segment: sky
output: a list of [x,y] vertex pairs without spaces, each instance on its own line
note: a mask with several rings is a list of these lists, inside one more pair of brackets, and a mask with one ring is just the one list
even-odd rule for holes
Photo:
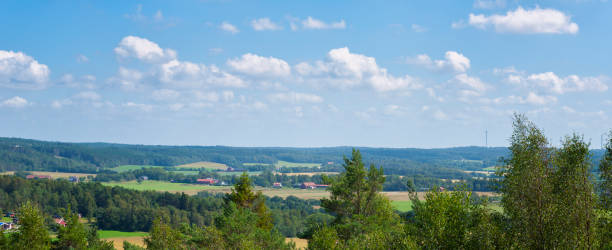
[[429,148],[464,146],[507,146],[512,130],[513,113],[522,113],[544,130],[553,145],[559,145],[563,137],[572,133],[581,134],[595,148],[599,148],[601,135],[612,128],[612,31],[612,3],[600,0],[521,1],[517,0],[433,1],[205,1],[7,1],[0,5],[0,136],[71,142],[107,142],[139,144],[315,147],[324,146],[416,147]]

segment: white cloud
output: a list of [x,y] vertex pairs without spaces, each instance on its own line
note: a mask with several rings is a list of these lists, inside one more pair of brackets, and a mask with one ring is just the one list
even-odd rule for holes
[[71,105],[73,104],[72,100],[68,99],[63,99],[65,100],[56,100],[52,101],[51,106],[56,109],[59,109],[65,106]]
[[487,9],[504,8],[506,5],[506,1],[504,0],[475,0],[473,4],[473,7],[477,9]]
[[343,88],[357,86],[361,84],[366,84],[378,91],[391,91],[403,89],[417,89],[422,87],[416,80],[409,76],[395,77],[388,73],[387,69],[379,67],[376,62],[375,58],[359,54],[351,53],[347,47],[330,50],[325,61],[318,61],[314,63],[300,63],[294,67],[299,76],[304,77],[304,80],[319,84],[324,83]]
[[428,31],[426,30],[428,29],[420,25],[416,24],[412,24],[411,27],[411,29],[415,32],[420,33]]
[[398,105],[386,105],[383,110],[383,114],[391,116],[401,116],[405,114],[406,113],[405,108],[402,107]]
[[249,53],[243,55],[239,58],[231,59],[227,61],[228,66],[239,72],[250,75],[257,76],[261,76],[280,77],[287,76],[291,73],[291,69],[288,63],[281,59],[276,58],[272,57],[264,57]]
[[469,87],[473,90],[475,91],[476,95],[480,95],[484,93],[489,87],[489,86],[476,77],[471,77],[464,73],[455,76],[455,80],[460,83]]
[[144,79],[144,74],[137,70],[128,69],[121,66],[118,71],[118,75],[110,79],[110,81],[119,84],[120,87],[125,90],[133,90],[141,88],[143,77]]
[[251,21],[251,25],[253,29],[257,31],[274,30],[279,30],[283,28],[279,25],[273,22],[268,18],[258,18],[260,19],[255,19]]
[[174,90],[168,89],[160,89],[152,92],[152,98],[159,101],[166,100],[174,100],[180,96],[180,93]]
[[149,63],[158,63],[175,59],[176,57],[176,51],[169,49],[163,49],[157,44],[144,38],[133,36],[125,36],[119,44],[114,50],[117,55],[122,58],[127,58],[134,57],[142,61]]
[[572,75],[562,78],[551,72],[547,72],[543,73],[529,75],[526,80],[530,83],[534,84],[537,86],[542,87],[553,93],[562,94],[569,92],[574,92],[591,91],[602,92],[607,91],[608,87],[605,81],[608,79],[604,77],[580,77],[576,75]]
[[219,27],[221,29],[232,34],[236,34],[240,32],[238,28],[237,27],[233,25],[228,22],[224,21],[224,23],[223,21]]
[[557,98],[553,96],[545,96],[537,95],[536,93],[532,92],[530,92],[525,100],[526,104],[527,103],[538,105],[545,105],[555,103],[557,102]]
[[322,103],[324,99],[318,95],[303,93],[291,92],[287,92],[289,93],[278,93],[270,95],[269,94],[269,99],[272,101],[278,102],[301,103]]
[[87,56],[80,54],[76,57],[76,61],[79,63],[85,63],[89,62],[89,58]]
[[480,29],[487,29],[492,26],[497,32],[504,33],[535,34],[576,34],[579,29],[578,25],[571,21],[571,17],[560,11],[553,9],[543,9],[538,7],[528,10],[518,7],[515,11],[507,11],[506,15],[492,15],[490,16],[470,14],[468,23],[473,26]]
[[186,88],[196,88],[211,85],[215,86],[238,87],[245,87],[246,83],[241,79],[226,72],[213,65],[209,66],[185,61],[173,60],[159,66],[156,73],[156,76],[159,81],[170,86]]
[[432,60],[428,55],[424,54],[418,55],[417,57],[409,59],[407,62],[413,64],[422,65],[428,68],[438,70],[444,70],[456,72],[466,72],[470,67],[470,60],[462,54],[454,51],[446,51],[444,60]]
[[0,103],[0,107],[23,108],[31,104],[25,99],[21,97],[17,96],[16,96],[9,99],[7,99]]
[[264,111],[262,110],[267,110],[267,104],[264,103],[259,101],[256,101],[256,102],[252,104],[252,106],[255,110]]
[[59,83],[68,87],[74,88],[78,88],[93,89],[97,88],[96,83],[96,77],[92,75],[84,75],[78,78],[79,79],[75,78],[72,74],[65,74],[60,78]]
[[40,89],[44,88],[46,83],[47,83],[50,71],[46,64],[41,64],[31,57],[21,52],[17,52],[0,50],[0,86],[11,88],[28,89]]
[[301,22],[304,29],[344,29],[346,28],[346,24],[344,20],[341,20],[337,22],[327,23],[309,16]]
[[128,102],[121,105],[124,107],[138,109],[145,112],[151,112],[153,108],[153,106],[152,105],[136,103],[132,102]]

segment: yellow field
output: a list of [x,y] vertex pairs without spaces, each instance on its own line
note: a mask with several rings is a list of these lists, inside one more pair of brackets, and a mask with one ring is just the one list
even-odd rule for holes
[[306,249],[308,245],[308,241],[306,239],[294,238],[287,238],[286,237],[285,242],[288,242],[293,241],[295,244],[297,249]]
[[[77,173],[57,172],[36,171],[35,171],[26,171],[36,175],[48,175],[52,177],[53,179],[62,178],[67,178],[71,176],[84,177],[88,176],[92,176],[94,177],[97,175],[95,174]],[[6,171],[8,172],[4,172],[0,173],[0,174],[5,175],[13,175],[15,171]]]
[[139,245],[137,246],[145,247],[144,238],[145,237],[139,236],[133,236],[129,237],[116,237],[103,239],[105,240],[113,242],[114,248],[120,250],[124,249],[123,248],[123,241],[127,241],[132,244]]
[[178,169],[183,168],[192,168],[190,169],[197,168],[203,168],[213,170],[225,170],[229,167],[228,166],[224,164],[212,162],[208,162],[202,161],[203,162],[198,162],[186,164],[176,166],[174,167]]

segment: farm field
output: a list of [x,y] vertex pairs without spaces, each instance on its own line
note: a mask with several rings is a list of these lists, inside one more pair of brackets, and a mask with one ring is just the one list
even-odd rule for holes
[[412,201],[392,201],[392,206],[397,210],[401,212],[407,212],[412,210]]
[[115,238],[120,237],[143,237],[148,235],[148,233],[146,232],[125,232],[110,230],[98,230],[98,235],[99,235],[101,239]]
[[160,181],[156,181],[150,180],[139,183],[134,180],[133,181],[113,182],[104,182],[101,184],[108,186],[117,186],[137,190],[147,190],[165,192],[184,192],[191,195],[196,194],[200,191],[208,190],[229,189],[229,187],[223,186],[210,186],[195,184],[176,183]]
[[284,167],[289,167],[287,168],[296,167],[319,167],[322,165],[318,163],[298,163],[282,161],[279,160],[275,165],[277,168]]
[[162,166],[143,165],[121,165],[123,166],[119,166],[112,168],[108,169],[110,170],[118,172],[123,172],[145,168],[156,167],[164,167]]
[[[50,177],[54,179],[61,178],[67,178],[71,176],[83,177],[90,176],[96,177],[96,174],[82,173],[57,172],[37,171],[26,171],[35,175],[47,175],[52,176]],[[0,174],[5,175],[14,175],[14,171],[6,171],[8,172],[4,172],[0,173]]]
[[212,170],[225,170],[229,167],[227,165],[219,163],[202,161],[203,162],[198,162],[180,165],[173,167],[176,169],[186,168],[191,169],[198,169],[202,168]]
[[302,239],[295,237],[297,238],[287,238],[286,237],[285,242],[289,242],[291,241],[295,243],[297,249],[306,249],[308,246],[308,241],[306,239]]

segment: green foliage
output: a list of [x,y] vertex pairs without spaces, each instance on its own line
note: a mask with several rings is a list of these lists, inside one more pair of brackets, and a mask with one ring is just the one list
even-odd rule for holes
[[11,234],[10,244],[10,248],[15,249],[50,249],[50,239],[46,227],[45,227],[43,214],[37,206],[28,201],[22,205],[18,212],[19,216],[19,222],[20,226],[18,232]]
[[601,208],[608,210],[612,210],[612,131],[610,131],[608,139],[606,144],[605,151],[604,155],[599,165],[599,169],[601,182],[599,186],[599,191],[601,199]]
[[123,244],[123,249],[126,250],[145,250],[145,248],[139,246],[134,244],[132,244],[126,241],[124,241]]
[[149,236],[144,239],[147,249],[161,250],[162,249],[186,249],[183,243],[183,235],[178,231],[173,229],[167,224],[162,222],[160,218],[154,220]]
[[58,241],[55,242],[55,248],[60,249],[82,249],[86,248],[87,244],[87,231],[84,225],[77,220],[79,219],[77,215],[73,213],[68,209],[66,214],[64,215],[64,219],[66,224],[65,227],[60,226],[59,228],[57,237]]
[[499,238],[496,232],[497,228],[491,224],[490,217],[492,211],[486,210],[486,199],[485,204],[473,202],[472,193],[465,188],[452,191],[442,191],[436,188],[429,191],[425,196],[425,201],[420,201],[414,193],[412,197],[414,217],[412,219],[412,223],[408,225],[408,229],[411,235],[415,236],[420,246],[425,249],[489,249],[494,248],[494,240]]
[[405,234],[403,227],[398,215],[394,213],[391,203],[387,198],[379,193],[385,180],[382,168],[377,168],[373,165],[366,171],[359,150],[353,150],[351,158],[344,158],[345,171],[335,178],[326,178],[326,182],[330,184],[330,198],[321,199],[321,206],[333,215],[335,215],[335,219],[330,227],[324,226],[313,234],[313,238],[309,243],[309,249],[347,248],[352,249],[360,248],[379,249],[408,249],[413,244],[409,236]]

